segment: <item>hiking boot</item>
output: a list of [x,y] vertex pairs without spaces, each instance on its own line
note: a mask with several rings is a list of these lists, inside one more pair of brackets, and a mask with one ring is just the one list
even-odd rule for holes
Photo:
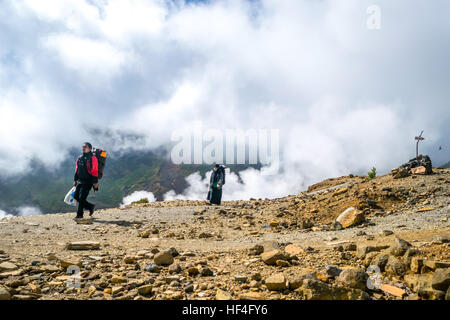
[[83,215],[79,215],[77,214],[75,218],[76,219],[83,219]]
[[94,212],[95,206],[96,205],[92,205],[92,206],[89,211],[89,215],[91,218]]

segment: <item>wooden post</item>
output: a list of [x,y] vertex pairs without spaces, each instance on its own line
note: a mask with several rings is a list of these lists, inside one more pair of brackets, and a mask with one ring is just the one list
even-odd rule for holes
[[423,129],[418,137],[417,135],[415,138],[416,142],[417,140],[416,145],[416,159],[417,159],[419,154],[418,151],[418,145],[420,141],[424,140],[423,136],[422,138],[423,131]]

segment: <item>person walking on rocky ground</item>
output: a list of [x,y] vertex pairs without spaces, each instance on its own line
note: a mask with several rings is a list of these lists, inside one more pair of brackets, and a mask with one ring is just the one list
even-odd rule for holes
[[85,142],[82,147],[82,154],[77,158],[74,179],[74,187],[76,187],[74,195],[74,199],[78,201],[78,209],[76,219],[83,219],[84,209],[88,209],[91,217],[94,212],[95,205],[87,201],[87,198],[91,189],[94,188],[95,191],[98,191],[98,160],[92,151],[92,146],[89,142]]

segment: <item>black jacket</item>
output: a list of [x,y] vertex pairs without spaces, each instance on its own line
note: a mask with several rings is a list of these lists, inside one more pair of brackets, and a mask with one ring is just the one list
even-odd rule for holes
[[222,170],[219,170],[219,169],[215,171],[213,169],[210,179],[210,187],[212,187],[214,183],[218,183],[221,187],[223,184],[223,178],[224,178]]
[[98,183],[98,160],[95,155],[91,152],[87,153],[84,153],[77,158],[74,179],[74,181],[78,181],[84,184],[93,184]]

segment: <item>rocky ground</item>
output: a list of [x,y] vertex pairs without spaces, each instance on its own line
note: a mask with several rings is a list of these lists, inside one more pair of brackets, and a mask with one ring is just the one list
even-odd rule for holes
[[450,169],[433,169],[433,175],[416,175],[395,179],[390,174],[367,181],[365,177],[348,176],[326,180],[310,187],[306,192],[278,199],[258,199],[224,202],[222,206],[210,206],[202,201],[174,201],[132,205],[122,209],[98,210],[92,220],[73,221],[74,214],[57,214],[0,219],[0,299],[377,299],[450,299]]

